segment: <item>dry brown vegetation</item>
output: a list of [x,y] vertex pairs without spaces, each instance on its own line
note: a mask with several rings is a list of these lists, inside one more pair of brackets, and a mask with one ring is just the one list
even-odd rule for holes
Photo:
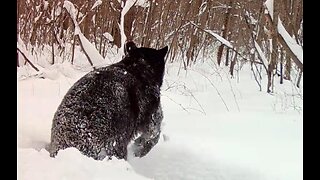
[[[231,75],[236,63],[251,63],[253,71],[258,72],[257,65],[264,67],[268,80],[267,92],[272,92],[273,77],[278,74],[281,78],[280,84],[285,79],[290,80],[292,70],[299,72],[301,78],[304,66],[290,50],[277,31],[277,21],[272,21],[279,17],[290,35],[295,38],[297,44],[303,47],[303,0],[275,0],[273,18],[268,14],[263,0],[147,0],[147,7],[133,6],[125,16],[124,29],[126,35],[129,40],[133,40],[140,46],[159,48],[169,44],[169,54],[167,58],[167,62],[182,61],[185,68],[199,61],[203,57],[213,53],[217,54],[216,60],[219,65],[230,66]],[[58,54],[65,51],[74,52],[67,44],[78,44],[77,39],[74,39],[74,26],[68,13],[63,7],[64,0],[17,0],[17,34],[30,49],[47,45],[59,47]],[[102,0],[102,4],[93,9],[95,1],[79,0],[70,0],[79,11],[77,17],[82,32],[95,46],[104,58],[108,50],[107,43],[120,47],[120,31],[119,27],[122,4],[127,0]],[[212,30],[233,44],[233,50],[222,44],[205,30]],[[254,45],[255,40],[259,45],[268,61],[264,64]],[[102,35],[106,32],[110,33],[114,40],[110,41]],[[299,86],[300,80],[295,83]]]

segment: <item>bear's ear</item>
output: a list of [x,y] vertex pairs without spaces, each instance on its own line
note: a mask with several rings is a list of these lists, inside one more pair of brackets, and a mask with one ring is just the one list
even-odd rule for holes
[[130,41],[126,43],[124,49],[125,55],[133,55],[133,53],[137,48],[134,42]]
[[168,46],[166,46],[163,48],[158,50],[159,56],[162,58],[164,58],[168,51]]

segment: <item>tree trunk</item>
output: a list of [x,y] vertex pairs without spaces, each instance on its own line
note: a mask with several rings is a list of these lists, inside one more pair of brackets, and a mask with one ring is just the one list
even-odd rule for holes
[[17,61],[17,67],[20,67],[19,62],[19,55],[17,51],[17,57],[16,55]]
[[131,7],[124,17],[124,31],[127,38],[127,41],[132,41],[133,39],[133,37],[131,33],[132,31],[133,22],[135,18],[135,14],[136,10],[134,6],[132,7]]
[[121,44],[121,39],[120,30],[118,24],[118,20],[114,20],[112,24],[113,24],[113,27],[111,33],[114,38],[114,44],[118,47],[120,48]]
[[73,66],[74,60],[74,54],[76,41],[75,34],[73,37],[72,51],[71,63]]
[[[225,17],[224,24],[224,28],[222,33],[222,37],[225,39],[227,39],[227,37],[229,30],[229,23],[231,15],[232,14],[231,11],[233,7],[233,0],[229,0],[228,7]],[[223,52],[224,48],[224,44],[221,44],[218,49],[217,58],[218,65],[220,65]]]
[[[77,35],[73,35],[73,40],[72,49],[72,53],[71,64],[75,63],[74,62],[74,54],[76,42],[76,37],[75,36]],[[76,17],[77,20],[79,16],[79,10]],[[64,21],[68,23],[65,24],[70,24],[68,22],[70,21]],[[74,27],[75,29],[75,26],[73,23]]]
[[283,68],[284,54],[283,50],[281,50],[280,65],[280,84],[283,84]]
[[284,79],[289,80],[291,80],[291,68],[292,64],[291,66],[292,62],[291,64],[291,58],[286,56],[285,68]]
[[[272,90],[273,85],[274,71],[276,69],[278,52],[278,44],[277,46],[278,40],[278,33],[277,29],[278,19],[278,7],[277,7],[275,2],[274,1],[273,8],[274,6],[273,19],[269,18],[270,24],[272,42],[271,57],[270,62],[269,62],[267,75],[268,79],[267,88],[267,92],[269,93],[273,92],[273,88]],[[269,16],[270,17],[271,17],[270,13]]]
[[52,38],[51,39],[52,43],[51,41],[51,46],[52,48],[51,47],[52,51],[52,66],[55,62],[54,53],[54,35],[55,37],[54,30],[54,24],[52,24],[51,31]]
[[294,0],[292,9],[293,10],[292,13],[293,20],[292,21],[294,34],[296,38],[296,42],[299,44],[300,44],[297,37],[298,37],[298,31],[300,28],[300,24],[303,18],[302,10],[303,2],[302,0]]
[[298,79],[297,83],[297,87],[300,88],[300,83],[302,76],[302,70],[300,70]]
[[227,48],[226,53],[225,67],[226,66],[230,65],[229,64],[229,55],[230,51],[229,48]]
[[143,32],[142,37],[143,35],[142,42],[141,46],[148,46],[149,44],[149,36],[151,27],[152,19],[153,9],[154,9],[153,7],[155,3],[153,1],[149,1],[150,5],[149,5],[147,13],[146,18],[144,25]]
[[230,73],[233,78],[234,75],[234,67],[236,63],[237,57],[237,53],[235,53],[234,56],[233,60],[231,61],[230,68]]

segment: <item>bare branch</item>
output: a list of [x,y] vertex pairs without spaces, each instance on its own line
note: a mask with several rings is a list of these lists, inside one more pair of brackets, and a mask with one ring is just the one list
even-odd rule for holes
[[[203,31],[207,33],[213,37],[215,37],[219,42],[224,43],[223,41],[219,39],[214,36],[209,32],[206,30],[202,28],[190,21],[190,24],[194,25],[194,26]],[[252,60],[246,58],[240,53],[232,46],[230,47],[228,47],[240,56],[240,57],[247,61],[252,61]],[[254,62],[258,64],[263,64],[260,62],[254,61]]]
[[25,58],[26,62],[28,62],[31,66],[31,67],[37,71],[39,71],[39,69],[35,66],[33,64],[26,56],[17,46],[18,53],[19,51],[24,58]]

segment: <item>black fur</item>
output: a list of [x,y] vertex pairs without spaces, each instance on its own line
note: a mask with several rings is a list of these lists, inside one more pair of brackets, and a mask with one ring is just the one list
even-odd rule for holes
[[137,48],[133,42],[127,42],[125,48],[125,52],[126,56],[119,62],[110,66],[96,69],[90,72],[76,82],[69,90],[63,99],[54,116],[51,131],[51,140],[49,148],[50,156],[55,157],[59,150],[70,147],[74,147],[84,154],[97,160],[102,160],[107,156],[110,158],[114,156],[120,159],[127,159],[127,145],[136,135],[141,134],[134,142],[135,155],[139,157],[145,156],[159,140],[160,132],[160,127],[163,116],[160,101],[160,88],[162,84],[165,64],[164,60],[168,47],[158,50],[150,48]]

